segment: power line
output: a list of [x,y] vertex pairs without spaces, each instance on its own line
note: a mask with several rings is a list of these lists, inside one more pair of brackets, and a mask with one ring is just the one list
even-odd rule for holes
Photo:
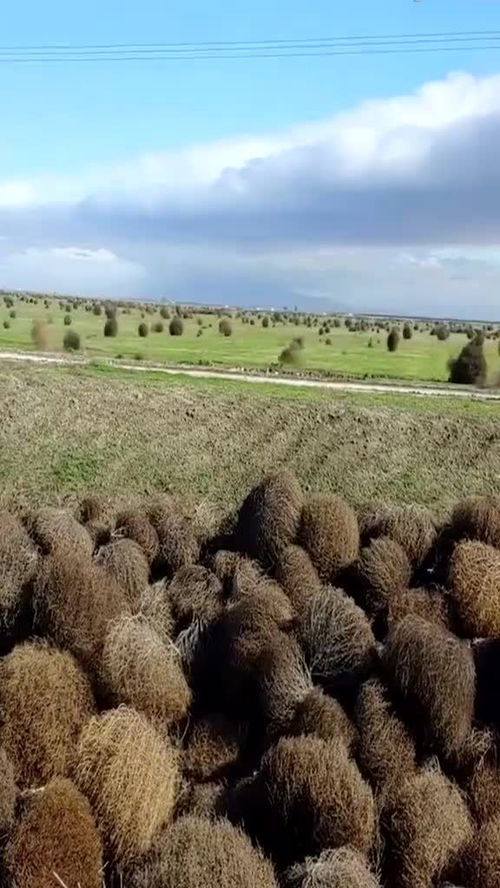
[[408,35],[364,35],[356,37],[328,37],[250,41],[229,41],[196,43],[102,44],[18,46],[0,47],[0,63],[27,63],[147,61],[233,59],[319,57],[351,55],[400,54],[470,50],[482,51],[500,49],[500,30],[489,31],[451,32],[436,32]]
[[388,40],[395,41],[410,38],[421,38],[462,37],[466,38],[479,37],[488,37],[500,35],[500,30],[481,30],[479,31],[456,31],[434,32],[391,34],[377,34],[341,36],[324,36],[313,38],[266,39],[246,41],[191,41],[187,42],[133,43],[85,44],[52,44],[0,46],[0,50],[38,50],[43,49],[59,51],[86,49],[129,49],[133,47],[140,49],[157,48],[179,48],[186,47],[194,49],[205,47],[211,48],[222,47],[259,47],[263,45],[312,44],[320,42],[331,42],[346,41],[352,43],[362,40]]

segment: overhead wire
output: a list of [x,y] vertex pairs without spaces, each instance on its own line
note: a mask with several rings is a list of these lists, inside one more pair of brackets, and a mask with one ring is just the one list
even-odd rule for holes
[[172,43],[52,44],[0,46],[0,63],[28,63],[136,61],[158,60],[162,61],[232,59],[249,59],[315,57],[380,54],[404,54],[426,52],[447,52],[461,50],[489,50],[500,49],[500,30],[483,31],[456,31],[387,35],[389,34],[306,38],[268,39],[248,41],[215,41]]

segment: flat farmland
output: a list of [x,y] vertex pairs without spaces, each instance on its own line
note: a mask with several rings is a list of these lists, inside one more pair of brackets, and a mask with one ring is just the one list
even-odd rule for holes
[[[61,310],[57,299],[53,299],[47,309],[41,299],[36,303],[16,301],[11,311],[2,303],[0,309],[0,349],[34,349],[31,334],[33,320],[45,322],[46,350],[62,351],[64,334],[70,329],[80,334],[82,353],[99,358],[119,358],[169,364],[211,365],[240,368],[264,369],[277,362],[280,354],[296,336],[304,339],[299,368],[306,371],[357,378],[385,378],[406,380],[444,382],[448,379],[447,362],[452,357],[456,357],[467,340],[465,334],[452,333],[446,341],[440,341],[426,329],[415,331],[409,341],[401,338],[397,352],[389,353],[386,346],[387,331],[349,332],[343,324],[320,336],[318,330],[327,319],[318,318],[317,325],[312,327],[287,321],[262,327],[262,318],[255,315],[251,318],[231,317],[232,336],[224,336],[219,331],[220,318],[215,314],[196,314],[183,320],[183,335],[171,336],[168,331],[170,320],[161,318],[158,307],[154,314],[146,314],[141,308],[117,309],[118,333],[113,337],[104,337],[105,314],[97,316],[80,305],[70,311],[71,326],[64,326],[65,311]],[[484,346],[490,383],[497,379],[500,369],[497,339],[486,341]],[[147,324],[149,332],[144,339],[137,334],[140,322]],[[163,330],[157,333],[153,330],[154,324],[163,324]]]

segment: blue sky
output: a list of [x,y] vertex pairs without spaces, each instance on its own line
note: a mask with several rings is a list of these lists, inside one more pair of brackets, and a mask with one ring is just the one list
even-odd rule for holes
[[[385,193],[381,181],[362,209],[364,221],[371,210],[403,213],[404,206],[428,206],[430,238],[426,241],[425,224],[404,226],[404,237],[381,222],[388,235],[379,242],[361,223],[355,231],[345,224],[356,211],[356,194],[341,204],[338,190],[323,189],[328,198],[320,214],[338,216],[336,226],[322,228],[310,205],[321,184],[311,178],[312,166],[299,180],[289,177],[273,204],[260,208],[259,227],[269,235],[256,246],[256,229],[246,222],[239,231],[224,199],[225,224],[217,206],[217,239],[204,229],[198,206],[213,205],[213,189],[232,188],[268,191],[255,177],[256,166],[264,162],[273,182],[285,173],[269,163],[277,151],[288,157],[303,144],[308,122],[320,127],[316,135],[324,167],[333,167],[342,137],[343,113],[351,115],[366,101],[378,100],[382,119],[394,96],[410,97],[431,82],[448,84],[450,72],[459,71],[473,80],[444,87],[452,102],[462,103],[465,88],[469,104],[466,116],[453,113],[445,125],[459,127],[470,153],[481,141],[467,130],[470,120],[487,120],[491,130],[484,144],[497,144],[495,78],[500,71],[500,51],[461,52],[261,60],[159,61],[62,65],[0,65],[0,106],[4,136],[0,142],[0,194],[7,194],[5,211],[0,203],[0,286],[31,286],[38,273],[41,286],[59,281],[62,288],[100,290],[104,293],[141,290],[146,295],[188,296],[205,282],[211,299],[218,293],[252,301],[256,290],[264,301],[279,301],[293,286],[286,273],[288,250],[301,257],[297,299],[341,302],[341,307],[392,308],[398,297],[414,299],[430,286],[426,274],[446,266],[449,277],[432,285],[467,306],[471,299],[471,275],[489,291],[484,310],[490,315],[498,279],[500,227],[487,199],[491,183],[482,181],[464,225],[444,213],[440,232],[435,229],[436,213],[429,194],[442,192],[440,181],[412,183],[410,203],[397,203],[392,182]],[[129,3],[89,0],[84,4],[29,0],[11,7],[2,24],[2,45],[210,41],[500,29],[500,0],[369,0],[254,3],[156,2]],[[207,175],[185,161],[194,146],[208,146],[208,155],[222,139],[228,146],[210,174],[211,196],[207,195]],[[432,118],[441,111],[424,95],[424,122],[401,111],[402,126],[419,128],[406,135],[411,145],[437,131]],[[293,226],[282,221],[291,193],[303,195],[293,207]],[[457,151],[439,127],[439,151]],[[359,275],[369,249],[373,279]],[[398,128],[398,105],[389,128],[392,140]],[[335,140],[326,131],[322,122],[335,120]],[[172,185],[178,174],[183,183],[183,200]],[[307,162],[318,165],[318,146]],[[446,205],[461,198],[447,192]],[[168,270],[162,264],[161,255],[169,256]],[[35,198],[16,197],[35,190]],[[121,264],[108,276],[115,259]]]

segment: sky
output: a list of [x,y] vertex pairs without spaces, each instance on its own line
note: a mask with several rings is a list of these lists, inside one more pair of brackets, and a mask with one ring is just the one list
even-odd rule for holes
[[[226,59],[64,64],[0,64],[0,287],[92,295],[204,301],[246,305],[291,306],[321,310],[393,312],[500,319],[500,49],[481,52],[463,48],[450,52],[277,59]],[[2,47],[46,45],[257,40],[500,30],[500,0],[369,0],[254,3],[146,0],[139,4],[91,0],[79,5],[54,0],[11,5],[2,23]]]

